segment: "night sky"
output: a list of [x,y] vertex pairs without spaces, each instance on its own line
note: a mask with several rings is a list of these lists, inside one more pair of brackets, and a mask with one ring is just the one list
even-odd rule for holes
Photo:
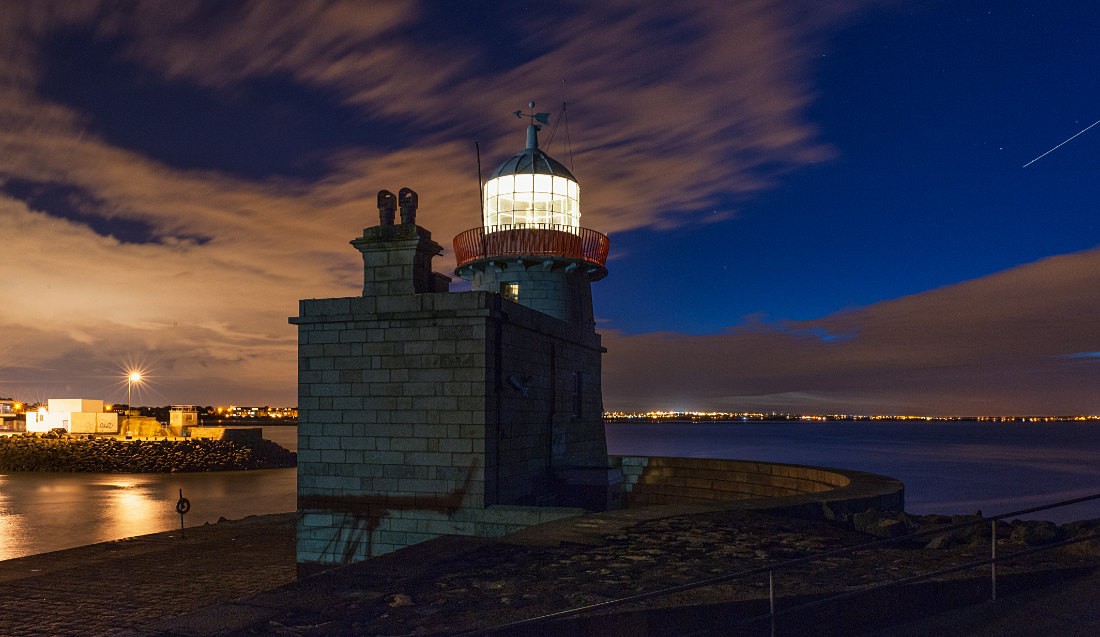
[[0,8],[0,395],[32,401],[69,396],[125,401],[125,369],[142,368],[147,380],[134,390],[136,404],[296,404],[296,301],[359,294],[362,258],[347,242],[378,221],[374,193],[409,186],[420,192],[419,221],[448,249],[435,268],[451,273],[451,237],[480,223],[474,143],[480,142],[484,172],[523,148],[524,125],[510,114],[533,100],[554,119],[542,135],[544,149],[571,168],[581,183],[582,224],[611,236],[610,276],[594,285],[598,329],[604,336],[605,408],[914,414],[1100,414],[1100,125],[1027,167],[1023,166],[1100,118],[1100,4],[1093,2],[934,1],[554,2],[172,2],[8,2]]

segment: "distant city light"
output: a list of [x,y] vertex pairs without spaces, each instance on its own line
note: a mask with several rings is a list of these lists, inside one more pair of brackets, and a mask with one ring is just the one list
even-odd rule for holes
[[697,411],[667,411],[655,410],[642,412],[608,411],[604,413],[604,420],[610,422],[664,422],[668,423],[683,422],[767,421],[794,421],[811,422],[834,421],[934,421],[940,422],[957,421],[1041,423],[1046,422],[1091,422],[1100,421],[1100,415],[1028,416],[934,416],[887,414],[804,414],[773,412],[767,413],[751,412]]

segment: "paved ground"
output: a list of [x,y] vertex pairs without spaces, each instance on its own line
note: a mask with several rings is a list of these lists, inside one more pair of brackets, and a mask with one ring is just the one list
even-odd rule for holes
[[[445,602],[465,596],[496,604],[509,579],[536,590],[516,555],[542,560],[530,573],[553,573],[556,564],[579,571],[587,567],[575,562],[580,554],[591,560],[629,542],[632,524],[650,524],[639,537],[665,534],[665,544],[686,535],[678,519],[624,512],[617,516],[593,516],[529,531],[507,543],[489,539],[445,538],[363,564],[341,573],[295,582],[293,548],[293,514],[265,516],[189,529],[184,539],[176,531],[0,562],[0,635],[126,635],[132,637],[208,637],[219,635],[439,634],[428,622],[403,632],[378,630],[378,625],[360,620],[392,613],[393,619],[444,619],[454,609]],[[959,635],[1100,635],[1100,572],[1016,593],[995,603],[987,602],[867,634],[876,636]],[[688,549],[700,537],[711,535],[716,542],[730,542],[712,526],[684,541]],[[453,573],[481,563],[485,568],[461,582]],[[408,606],[394,594],[405,589],[413,594]],[[558,589],[581,588],[582,582],[559,581]],[[510,617],[521,617],[531,609],[513,608]],[[621,625],[603,634],[629,634]],[[776,529],[764,528],[761,537],[774,537]],[[545,634],[528,628],[510,634]],[[704,552],[698,561],[705,566],[710,556]],[[848,569],[858,577],[866,568]],[[614,570],[614,560],[601,564]],[[744,526],[739,535],[753,535]],[[407,588],[417,581],[422,589]],[[615,586],[627,585],[620,577]],[[504,566],[490,564],[499,558]]]
[[293,514],[287,513],[188,529],[181,539],[180,532],[162,533],[22,558],[0,561],[0,634],[8,637],[113,635],[161,618],[177,616],[285,584],[295,579]]

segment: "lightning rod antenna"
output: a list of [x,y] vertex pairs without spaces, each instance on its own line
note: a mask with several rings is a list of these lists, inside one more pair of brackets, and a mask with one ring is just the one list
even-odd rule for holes
[[480,212],[484,216],[484,184],[482,174],[480,151],[480,145],[479,141],[475,141],[475,147],[477,166],[478,181],[479,185],[478,189],[479,195]]

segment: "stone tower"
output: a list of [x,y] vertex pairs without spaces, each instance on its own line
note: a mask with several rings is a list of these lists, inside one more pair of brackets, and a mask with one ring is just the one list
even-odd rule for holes
[[443,250],[416,221],[418,197],[411,189],[378,193],[379,222],[351,242],[363,255],[364,283],[361,297],[300,300],[299,315],[289,320],[299,331],[299,433],[297,559],[302,571],[361,560],[442,535],[500,535],[553,519],[619,505],[618,470],[609,468],[603,426],[600,375],[601,341],[593,326],[589,282],[606,274],[607,238],[580,228],[576,180],[540,150],[530,131],[528,147],[521,155],[561,173],[527,172],[524,165],[506,162],[486,185],[499,216],[509,209],[511,221],[484,226],[456,237],[457,272],[475,281],[470,292],[448,292],[449,278],[432,271],[432,259]]

